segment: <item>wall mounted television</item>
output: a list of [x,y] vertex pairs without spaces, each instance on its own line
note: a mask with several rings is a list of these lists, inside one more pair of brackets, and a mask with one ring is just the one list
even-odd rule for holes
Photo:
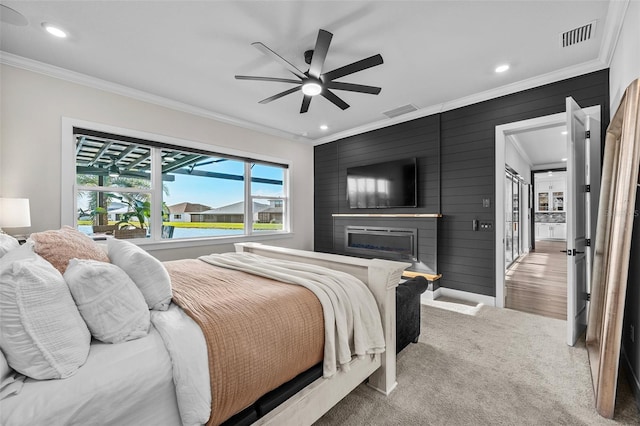
[[417,207],[417,162],[416,158],[403,159],[347,168],[347,197],[350,208],[382,208],[405,207]]

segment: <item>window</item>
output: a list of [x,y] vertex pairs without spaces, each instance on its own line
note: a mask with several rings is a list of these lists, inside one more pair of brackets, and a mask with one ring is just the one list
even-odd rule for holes
[[258,234],[289,232],[288,205],[287,165],[207,151],[201,147],[181,146],[73,127],[75,146],[75,223],[78,229],[89,235],[102,234],[113,235],[118,238],[143,238],[150,242],[171,239],[241,236]]

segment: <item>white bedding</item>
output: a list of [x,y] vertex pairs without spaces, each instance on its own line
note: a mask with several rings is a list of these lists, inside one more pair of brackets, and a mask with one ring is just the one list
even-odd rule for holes
[[86,363],[71,378],[40,381],[27,378],[19,394],[0,400],[0,422],[3,426],[68,425],[168,425],[175,426],[181,424],[176,402],[176,395],[171,373],[172,368],[170,359],[158,331],[151,327],[149,335],[139,339],[117,344],[109,344],[93,341]]
[[[64,379],[40,381],[27,378],[20,393],[0,400],[0,426],[65,425],[115,425],[192,426],[205,423],[210,417],[211,399],[206,343],[201,330],[178,306],[172,303],[168,311],[151,311],[152,325],[148,336],[116,345],[93,340],[86,363],[71,377]],[[307,287],[319,297],[325,314],[325,327],[336,346],[325,348],[325,377],[331,376],[339,365],[346,369],[353,354],[361,355],[385,351],[379,313],[373,296],[363,283],[351,276],[340,272],[328,273],[326,268],[272,259],[268,268],[256,255],[233,255],[226,256],[207,256],[205,261]],[[324,274],[324,278],[314,277],[316,272]],[[352,303],[342,302],[351,299]]]
[[210,417],[211,405],[211,392],[206,341],[200,327],[178,306],[172,303],[167,311],[151,311],[151,321],[160,333],[171,358],[176,395],[183,426],[192,426],[206,423]]

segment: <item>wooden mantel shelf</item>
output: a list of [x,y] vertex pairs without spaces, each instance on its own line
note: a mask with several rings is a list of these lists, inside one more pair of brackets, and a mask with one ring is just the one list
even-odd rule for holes
[[345,214],[332,214],[333,217],[345,217],[383,218],[438,218],[442,217],[442,214],[434,213],[403,214],[394,214],[396,213],[384,214],[375,213],[369,214],[354,214],[349,213]]

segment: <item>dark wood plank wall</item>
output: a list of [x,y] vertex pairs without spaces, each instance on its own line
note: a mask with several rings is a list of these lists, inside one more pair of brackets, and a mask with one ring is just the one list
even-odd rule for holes
[[[440,286],[495,297],[495,233],[491,231],[472,231],[472,219],[493,221],[495,216],[495,173],[504,173],[495,169],[495,126],[503,124],[561,112],[565,110],[565,97],[572,96],[583,107],[601,105],[603,134],[609,119],[609,98],[608,69],[513,94],[344,139],[328,144],[336,147],[331,153],[336,156],[338,180],[330,181],[334,188],[333,192],[326,187],[330,177],[316,174],[315,234],[324,238],[316,241],[316,250],[339,252],[336,247],[330,248],[325,235],[334,233],[326,216],[331,214],[325,206],[336,202],[323,197],[337,197],[339,214],[349,210],[346,204],[346,167],[410,156],[418,156],[420,168],[427,167],[426,175],[421,178],[419,209],[402,209],[402,212],[440,212],[445,216],[437,221],[437,265],[427,265],[443,275]],[[326,144],[315,147],[316,164],[325,164],[330,161]],[[483,207],[482,198],[491,199],[490,208]]]
[[338,195],[338,181],[339,177],[338,168],[338,149],[339,142],[334,142],[316,146],[314,150],[314,247],[317,252],[333,253],[333,221],[332,214],[338,212],[339,208]]

